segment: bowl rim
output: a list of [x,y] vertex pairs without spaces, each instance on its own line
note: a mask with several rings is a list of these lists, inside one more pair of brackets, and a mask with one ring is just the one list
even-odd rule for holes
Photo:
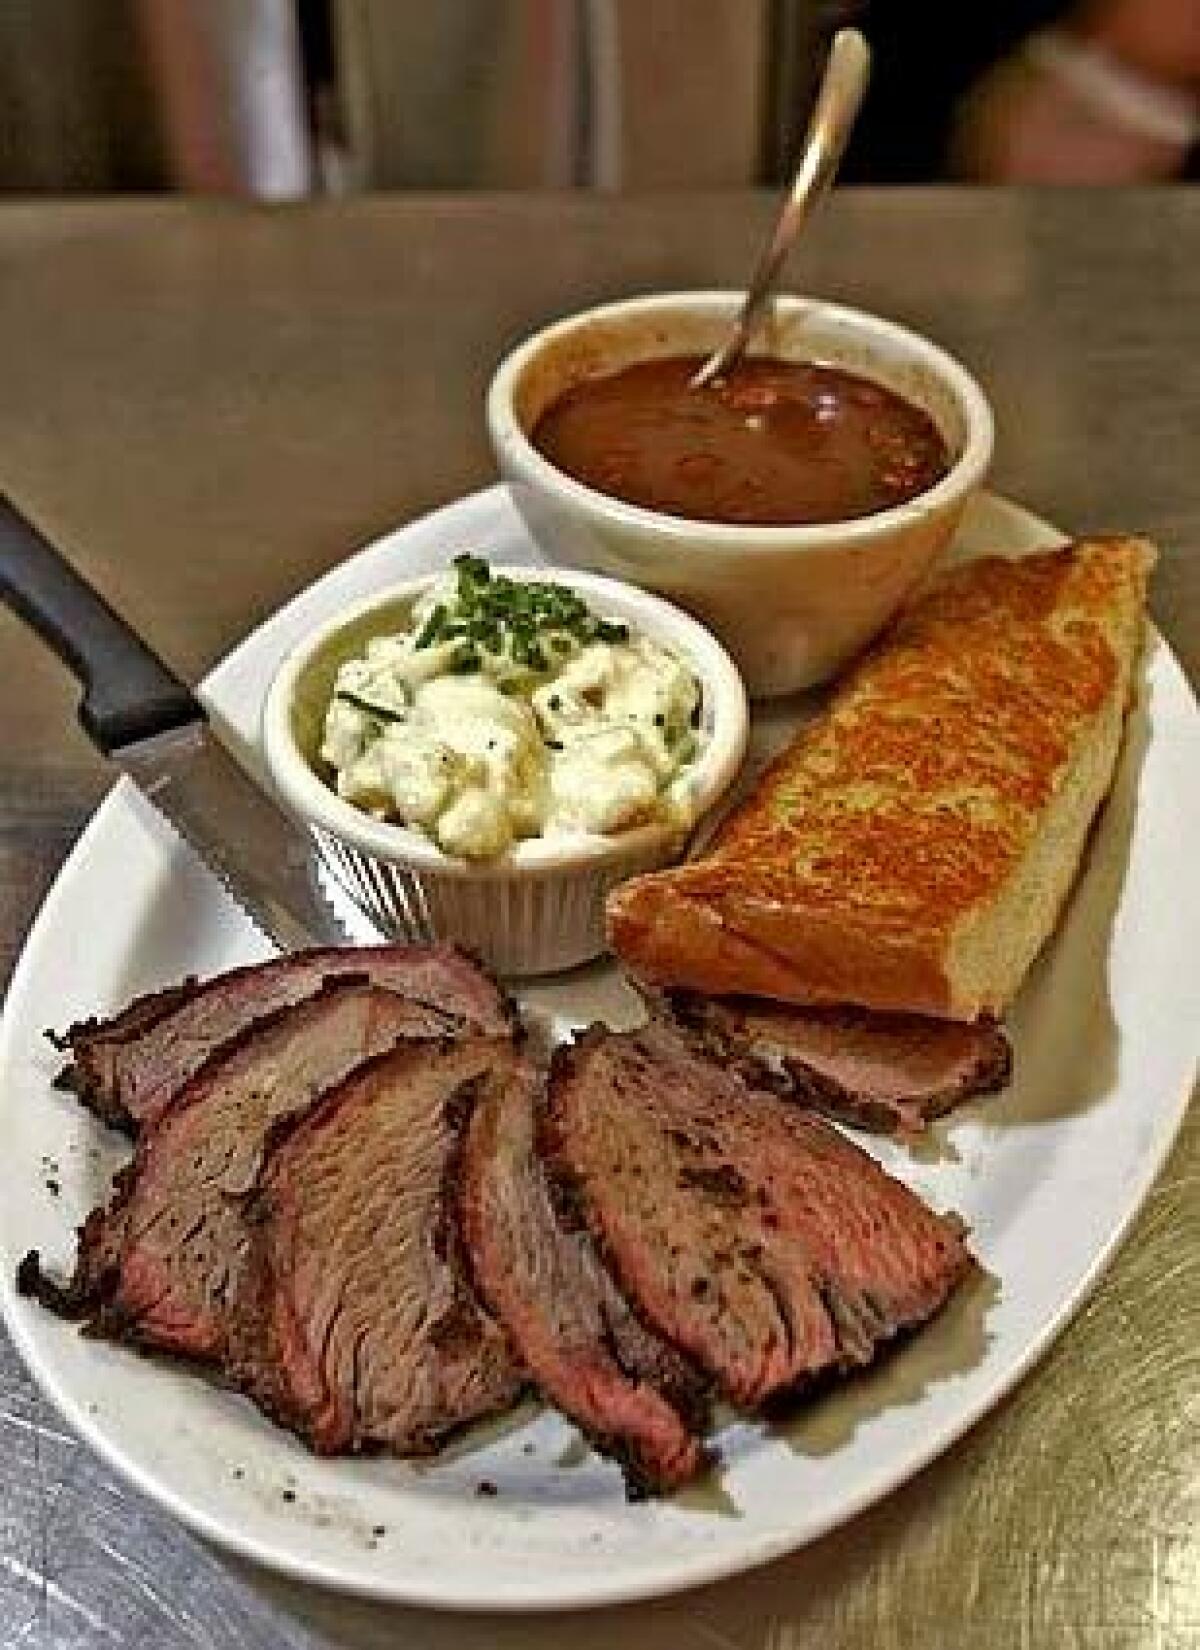
[[450,856],[421,832],[399,824],[377,821],[336,794],[315,772],[292,736],[291,711],[299,682],[318,654],[345,628],[394,603],[414,599],[442,576],[445,570],[395,582],[347,606],[307,634],[287,652],[277,666],[262,705],[261,742],[269,774],[286,807],[300,819],[385,862],[445,876],[500,881],[573,869],[587,870],[641,856],[657,846],[688,838],[726,793],[741,770],[749,740],[749,704],[744,682],[727,650],[705,626],[663,598],[606,576],[576,569],[526,564],[496,563],[491,572],[523,580],[571,585],[598,605],[610,602],[613,615],[625,618],[654,639],[684,648],[713,708],[709,742],[694,765],[695,800],[692,816],[686,827],[659,821],[610,835],[581,830],[523,839],[492,860],[474,861]]
[[487,424],[502,471],[506,454],[543,486],[557,491],[581,510],[637,532],[652,533],[695,554],[736,550],[790,552],[848,547],[899,531],[958,503],[983,482],[993,455],[995,426],[990,403],[976,378],[949,352],[926,336],[886,317],[816,297],[780,292],[772,299],[777,312],[807,311],[871,337],[884,339],[935,371],[954,394],[964,418],[965,434],[961,452],[941,479],[912,499],[867,515],[827,523],[759,525],[717,522],[675,516],[633,504],[580,482],[547,460],[526,435],[515,412],[514,395],[522,375],[541,353],[595,323],[617,323],[663,312],[734,312],[744,295],[731,289],[699,289],[652,293],[604,303],[555,320],[526,337],[503,357],[490,380],[486,398]]

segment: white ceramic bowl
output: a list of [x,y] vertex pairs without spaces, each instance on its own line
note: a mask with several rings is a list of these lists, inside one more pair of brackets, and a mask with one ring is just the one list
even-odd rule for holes
[[585,486],[556,468],[535,449],[528,437],[541,414],[567,387],[644,359],[677,353],[707,353],[725,336],[742,295],[725,291],[646,296],[582,312],[534,334],[500,364],[489,390],[486,415],[497,462],[531,534],[551,561],[591,567],[669,596],[706,622],[728,646],[754,696],[771,696],[813,685],[835,673],[872,638],[950,540],[969,498],[984,480],[993,448],[993,419],[984,393],[964,368],[933,343],[887,320],[821,301],[781,295],[755,346],[755,351],[787,360],[816,360],[864,373],[928,411],[948,444],[954,462],[945,478],[910,502],[862,518],[828,525],[755,527],[690,521],[629,504]]
[[428,576],[394,586],[350,608],[307,638],[282,662],[265,699],[261,732],[267,765],[283,803],[311,829],[327,868],[382,931],[402,939],[450,939],[469,947],[503,975],[526,976],[563,970],[592,959],[605,948],[603,911],[608,890],[632,875],[661,867],[681,857],[691,830],[726,792],[742,764],[748,736],[748,713],[744,685],[724,648],[696,621],[654,596],[595,575],[559,569],[507,566],[493,569],[512,578],[569,584],[601,616],[614,618],[675,649],[689,661],[701,686],[704,748],[692,768],[692,824],[685,829],[658,823],[607,836],[578,831],[528,839],[491,862],[453,859],[417,830],[377,821],[338,796],[320,777],[318,753],[324,717],[338,666],[362,650],[368,638],[405,625],[414,600],[434,581]]

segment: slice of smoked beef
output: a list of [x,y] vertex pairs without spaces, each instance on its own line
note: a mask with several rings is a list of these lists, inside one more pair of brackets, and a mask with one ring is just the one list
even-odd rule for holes
[[148,1347],[219,1363],[226,1355],[231,1312],[250,1244],[245,1202],[256,1181],[268,1133],[281,1119],[309,1109],[319,1095],[367,1059],[406,1037],[428,1037],[455,1030],[455,1023],[436,1010],[352,978],[328,980],[316,995],[257,1021],[225,1045],[189,1080],[157,1125],[142,1131],[134,1159],[118,1177],[110,1205],[93,1211],[82,1228],[75,1276],[65,1289],[39,1277],[36,1263],[26,1262],[24,1283],[53,1308],[90,1319],[96,1332],[131,1340]]
[[870,1130],[914,1134],[966,1098],[1003,1088],[1011,1074],[1011,1048],[1001,1027],[993,1022],[958,1022],[853,1009],[809,1009],[746,998],[708,998],[694,993],[672,992],[663,997],[668,1011],[719,1059],[744,1062],[749,1074],[785,1095],[816,1107],[838,1120]]
[[269,1146],[260,1182],[251,1269],[244,1292],[245,1320],[253,1332],[235,1350],[233,1373],[266,1411],[322,1454],[380,1450],[403,1455],[429,1452],[451,1432],[510,1405],[525,1377],[503,1330],[478,1302],[465,1271],[450,1197],[473,1086],[492,1073],[505,1073],[519,1058],[510,1039],[470,1036],[457,1040],[405,1043],[361,1067]]
[[565,1178],[612,1273],[645,1320],[708,1371],[731,1401],[750,1407],[796,1387],[823,1371],[866,1364],[898,1330],[917,1325],[937,1311],[971,1264],[958,1221],[935,1213],[823,1119],[723,1070],[668,1025],[655,1024],[621,1035],[596,1028],[555,1058],[542,1132],[550,1173]]
[[460,1225],[476,1291],[503,1325],[543,1394],[579,1426],[596,1447],[622,1464],[631,1493],[668,1490],[681,1484],[700,1471],[706,1457],[697,1432],[703,1422],[703,1385],[694,1367],[636,1319],[601,1262],[585,1229],[569,1229],[557,1212],[535,1148],[535,1127],[545,1085],[538,1073],[523,1064],[486,1082],[477,1091],[467,1128],[457,1189]]
[[54,1041],[72,1057],[58,1084],[72,1090],[105,1121],[133,1133],[161,1114],[175,1093],[219,1046],[264,1016],[312,995],[326,979],[357,974],[394,992],[429,1004],[481,1031],[500,1034],[511,1028],[514,1013],[497,985],[471,958],[453,946],[389,946],[323,949],[289,955],[169,989],[135,1001],[114,1019],[80,1022]]

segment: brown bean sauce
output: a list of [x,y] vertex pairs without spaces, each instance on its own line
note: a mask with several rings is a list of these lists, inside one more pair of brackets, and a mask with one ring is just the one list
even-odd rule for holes
[[714,522],[765,525],[826,523],[864,516],[914,498],[946,474],[951,460],[938,428],[924,411],[873,380],[832,366],[755,357],[746,359],[727,377],[700,391],[687,387],[702,357],[672,356],[636,364],[571,388],[550,405],[533,428],[532,443],[551,463],[588,486],[631,503],[684,518]]

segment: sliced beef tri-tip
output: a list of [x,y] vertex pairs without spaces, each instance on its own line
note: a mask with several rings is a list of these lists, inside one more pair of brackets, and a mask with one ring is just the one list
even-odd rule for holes
[[[781,1032],[768,1009],[675,1002],[638,1033],[593,1030],[539,1071],[519,1044],[509,1003],[477,965],[451,948],[381,947],[284,959],[140,1000],[113,1022],[72,1029],[73,1083],[104,1114],[137,1130],[137,1150],[110,1203],[85,1223],[74,1279],[57,1286],[28,1255],[18,1282],[54,1309],[86,1318],[95,1331],[208,1362],[319,1452],[428,1452],[452,1432],[508,1406],[529,1379],[623,1468],[634,1491],[674,1489],[702,1468],[708,1386],[751,1408],[824,1372],[866,1364],[885,1340],[935,1313],[971,1263],[959,1224],[933,1212],[809,1108],[763,1086],[767,1074],[793,1098],[802,1088],[792,1019]],[[889,1090],[893,1110],[914,1103]]]
[[155,1126],[142,1130],[133,1161],[120,1174],[109,1206],[94,1210],[82,1228],[74,1278],[65,1289],[43,1277],[35,1257],[24,1264],[23,1286],[55,1309],[88,1318],[97,1332],[132,1340],[144,1346],[218,1363],[226,1354],[230,1319],[249,1245],[245,1199],[255,1186],[268,1133],[283,1118],[308,1109],[319,1095],[366,1060],[406,1037],[429,1037],[459,1030],[458,1022],[438,1010],[352,977],[333,977],[312,996],[261,1017],[220,1048],[186,1082]]
[[465,1272],[451,1197],[473,1085],[513,1072],[520,1056],[510,1039],[475,1037],[403,1044],[361,1067],[270,1143],[260,1183],[251,1266],[231,1355],[233,1376],[270,1414],[322,1454],[377,1450],[406,1455],[430,1451],[450,1433],[510,1405],[523,1385],[525,1375],[504,1331],[480,1304]]
[[967,1098],[1003,1088],[1011,1073],[1011,1049],[1002,1027],[992,1022],[957,1022],[914,1016],[881,1014],[850,1008],[810,1009],[746,998],[710,998],[691,992],[671,992],[651,1001],[653,1010],[672,1017],[718,1059],[739,1061],[752,1079],[853,1126],[887,1133],[914,1134]]
[[535,1146],[536,1123],[544,1101],[544,1077],[523,1063],[482,1083],[473,1098],[457,1184],[458,1214],[475,1289],[502,1324],[544,1396],[577,1424],[598,1449],[621,1463],[631,1494],[669,1490],[691,1479],[704,1465],[705,1384],[689,1361],[637,1320],[598,1257],[589,1234],[577,1223],[570,1229],[555,1208]]
[[960,1224],[933,1211],[815,1113],[747,1084],[703,1055],[681,1032],[654,1022],[638,1033],[614,1033],[597,1027],[555,1057],[543,1132],[551,1172],[566,1181],[608,1266],[644,1320],[708,1372],[731,1401],[750,1408],[800,1386],[825,1371],[864,1365],[897,1330],[916,1326],[937,1311],[971,1264]]
[[467,954],[452,946],[389,946],[323,949],[291,954],[199,981],[192,980],[139,999],[112,1019],[80,1022],[52,1040],[71,1057],[59,1081],[107,1122],[133,1134],[160,1115],[177,1089],[222,1045],[264,1016],[312,995],[326,979],[360,974],[380,986],[452,1014],[474,1029],[500,1035],[512,1029],[515,1011],[497,985]]

